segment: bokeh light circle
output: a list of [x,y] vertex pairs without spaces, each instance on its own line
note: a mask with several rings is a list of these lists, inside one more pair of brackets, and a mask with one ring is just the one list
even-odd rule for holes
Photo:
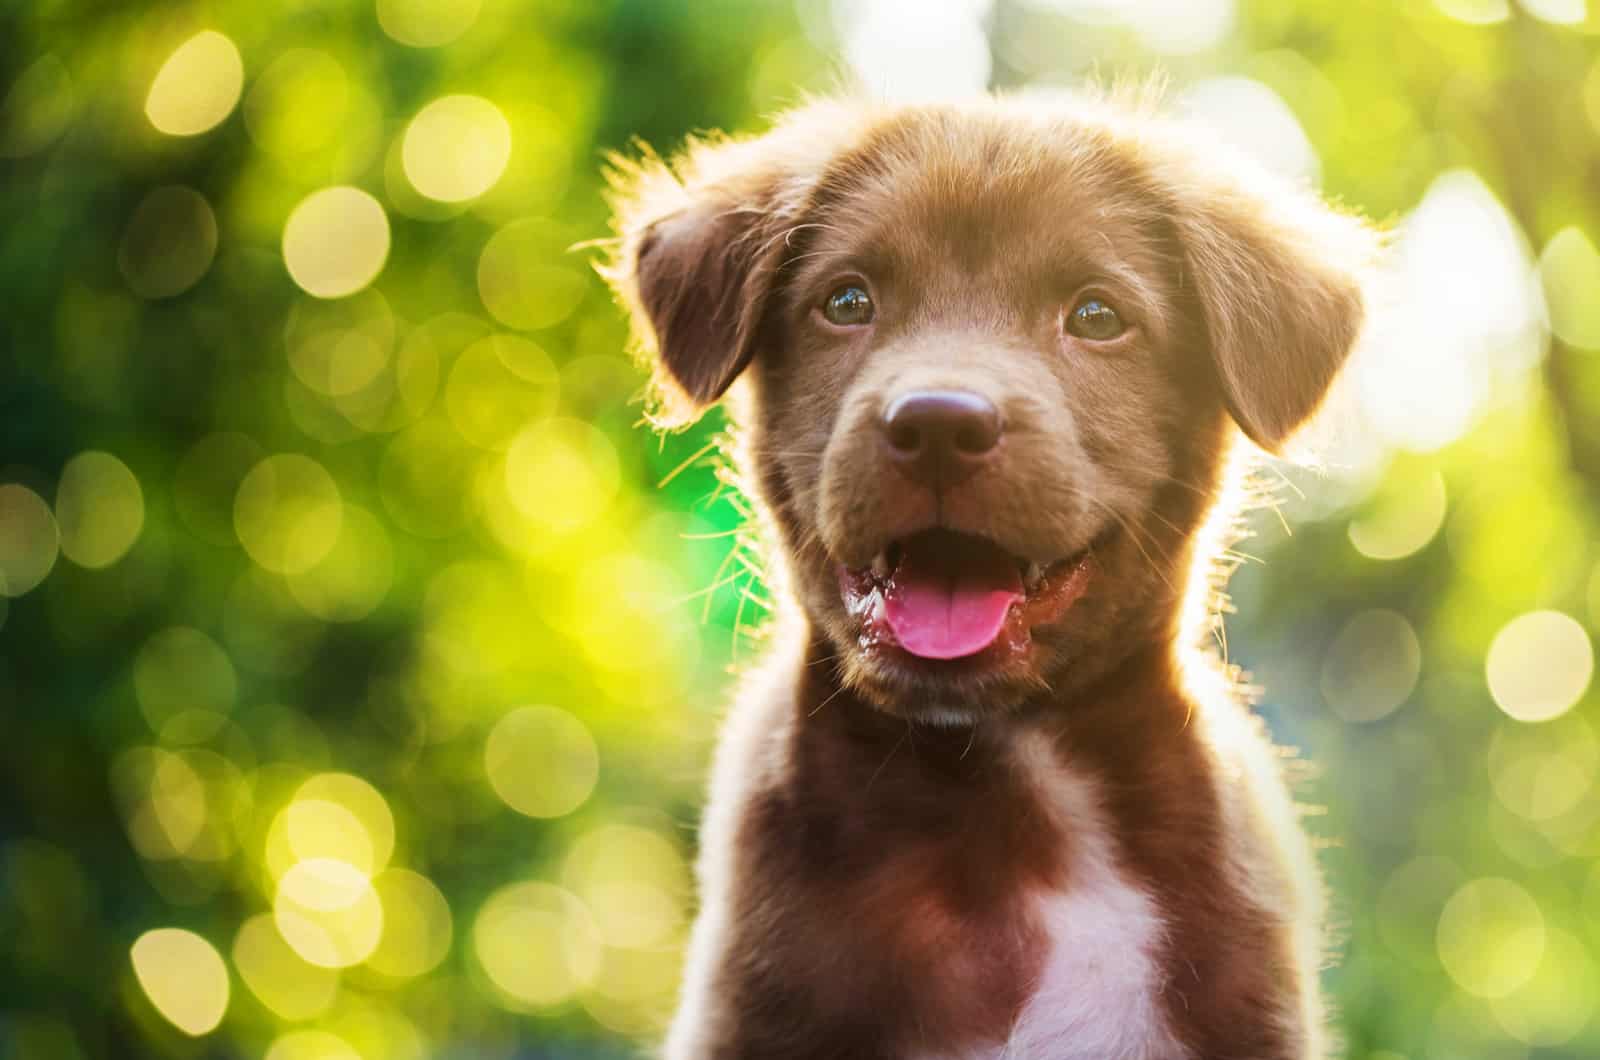
[[379,24],[387,35],[399,43],[418,48],[437,47],[454,41],[469,29],[478,16],[482,0],[377,0],[376,8]]
[[504,449],[523,426],[549,415],[558,403],[560,376],[553,362],[540,346],[521,336],[495,333],[466,348],[457,359],[446,382],[445,404],[452,423],[467,441],[484,448]]
[[490,101],[474,95],[451,95],[432,101],[419,112],[405,130],[402,149],[403,170],[414,189],[425,197],[448,203],[462,202],[482,196],[500,179],[510,158],[512,146],[511,126],[501,111]]
[[1415,689],[1420,671],[1421,645],[1409,620],[1394,611],[1374,609],[1352,616],[1330,646],[1324,660],[1320,686],[1325,700],[1338,716],[1349,722],[1370,722],[1384,718],[1400,707]]
[[1495,703],[1510,716],[1524,722],[1544,722],[1565,713],[1583,696],[1592,678],[1594,661],[1591,642],[1584,628],[1573,618],[1556,610],[1525,613],[1505,625],[1494,637],[1486,657],[1486,678]]
[[1347,531],[1351,543],[1362,555],[1375,560],[1390,561],[1402,559],[1421,550],[1436,536],[1444,521],[1448,504],[1444,479],[1434,470],[1417,482],[1407,483],[1408,488],[1380,498],[1369,511],[1350,521]]
[[176,296],[195,286],[211,267],[218,244],[218,231],[214,213],[203,195],[191,188],[178,184],[152,190],[135,210],[125,230],[119,251],[119,267],[130,288],[140,297],[153,300]]
[[263,1005],[281,1019],[295,1021],[315,1018],[329,1009],[338,994],[339,976],[337,971],[308,963],[291,948],[278,931],[272,915],[263,913],[247,919],[238,929],[232,949],[233,962],[245,984]]
[[135,975],[147,998],[165,1019],[188,1036],[206,1035],[217,1027],[228,1007],[230,987],[227,969],[220,954],[208,941],[193,932],[176,928],[161,928],[145,932],[133,942],[130,954]]
[[344,505],[338,535],[331,550],[320,560],[303,571],[289,576],[288,586],[296,601],[312,615],[325,621],[347,623],[364,619],[376,609],[388,593],[394,578],[394,558],[389,536],[382,523],[363,508]]
[[282,937],[304,961],[325,968],[342,968],[365,961],[375,950],[383,933],[384,915],[381,902],[367,874],[349,863],[333,858],[313,858],[296,862],[279,880],[273,904],[274,921]]
[[535,423],[519,434],[508,449],[505,465],[506,489],[516,509],[529,521],[551,532],[569,534],[589,526],[608,508],[619,488],[620,476],[616,450],[604,432],[580,420],[559,418]]
[[562,882],[587,904],[602,940],[610,947],[649,948],[668,944],[685,921],[685,908],[692,888],[688,868],[676,846],[659,832],[632,824],[610,824],[590,831],[577,841],[563,863]]
[[231,113],[239,98],[243,85],[243,62],[237,47],[223,34],[208,30],[199,33],[182,43],[163,64],[153,80],[145,101],[145,115],[157,130],[173,136],[190,136],[205,132],[219,124]]
[[33,491],[19,484],[2,484],[0,488],[0,595],[14,597],[27,593],[43,581],[55,564],[59,548],[59,533],[55,518],[47,504]]
[[580,900],[563,889],[543,882],[526,882],[502,887],[485,902],[474,921],[472,935],[474,953],[481,968],[510,1008],[539,1008],[563,1003],[595,977],[601,967],[601,944],[589,913]]
[[1544,953],[1546,938],[1545,919],[1535,899],[1517,883],[1503,878],[1487,878],[1470,881],[1456,891],[1442,909],[1436,930],[1440,962],[1462,990],[1481,998],[1504,997],[1531,980]]
[[281,454],[261,460],[240,483],[234,506],[234,525],[239,540],[256,564],[274,573],[291,574],[304,572],[323,560],[336,545],[342,523],[343,507],[336,482],[318,462],[299,454]]
[[509,807],[529,817],[552,818],[570,813],[588,799],[598,779],[599,755],[594,739],[582,722],[570,713],[548,706],[528,706],[510,712],[498,721],[485,741],[484,766],[491,787]]
[[316,191],[301,201],[290,214],[283,233],[282,254],[291,278],[304,290],[319,298],[340,298],[355,293],[370,284],[383,269],[390,249],[390,232],[387,216],[378,201],[365,191],[349,186],[336,186]]
[[110,453],[88,450],[67,462],[57,487],[56,512],[61,550],[73,563],[90,568],[104,568],[122,558],[134,544],[143,528],[145,512],[142,493],[137,478],[123,462]]
[[303,1029],[286,1033],[274,1040],[262,1060],[368,1060],[346,1040],[330,1032],[316,1029]]
[[567,264],[571,242],[554,225],[537,219],[523,219],[503,226],[487,242],[478,260],[478,293],[489,313],[506,326],[524,330],[550,328],[571,316],[590,288],[590,279],[574,265]]
[[448,902],[435,884],[425,876],[406,869],[389,869],[373,881],[386,915],[386,927],[379,945],[366,960],[367,966],[390,978],[410,978],[426,974],[439,965],[449,953],[453,932],[452,916]]

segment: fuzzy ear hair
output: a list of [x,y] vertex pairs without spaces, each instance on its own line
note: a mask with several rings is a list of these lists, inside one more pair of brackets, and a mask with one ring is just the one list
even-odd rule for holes
[[[1279,452],[1291,434],[1316,411],[1358,337],[1366,312],[1365,290],[1380,247],[1378,233],[1356,217],[1340,213],[1306,192],[1239,159],[1201,171],[1191,159],[1165,183],[1175,192],[1173,218],[1184,259],[1184,283],[1196,293],[1215,375],[1231,416],[1247,436],[1269,452]],[[1215,157],[1214,144],[1205,154]]]
[[792,130],[781,130],[752,141],[693,142],[674,165],[649,154],[637,164],[613,158],[612,199],[619,239],[613,260],[601,269],[632,318],[636,346],[651,364],[660,401],[655,420],[666,427],[687,424],[726,391],[753,357],[775,278],[789,252],[786,235],[799,222],[816,168],[794,150]]

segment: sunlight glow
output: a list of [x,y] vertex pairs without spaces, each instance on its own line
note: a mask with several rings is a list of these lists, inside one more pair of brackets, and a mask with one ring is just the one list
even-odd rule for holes
[[876,98],[897,101],[923,101],[966,97],[987,87],[991,70],[991,58],[982,22],[990,6],[989,0],[956,0],[935,5],[913,0],[873,0],[867,3],[834,2],[833,10],[847,59],[863,87]]

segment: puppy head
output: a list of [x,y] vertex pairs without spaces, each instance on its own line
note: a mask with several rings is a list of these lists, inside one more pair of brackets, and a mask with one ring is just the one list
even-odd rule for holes
[[674,167],[647,160],[618,185],[620,251],[609,272],[655,371],[669,418],[691,417],[743,378],[744,469],[776,525],[790,580],[812,625],[831,641],[843,678],[884,709],[927,719],[971,718],[1013,707],[1045,687],[1065,694],[1102,676],[1137,646],[1173,636],[1194,537],[1217,493],[1222,458],[1237,430],[1273,451],[1315,410],[1354,341],[1362,316],[1360,274],[1374,247],[1368,229],[1238,162],[1210,163],[1216,149],[1159,120],[1100,104],[987,101],[970,105],[879,109],[830,102],[800,110],[758,140],[694,145]]

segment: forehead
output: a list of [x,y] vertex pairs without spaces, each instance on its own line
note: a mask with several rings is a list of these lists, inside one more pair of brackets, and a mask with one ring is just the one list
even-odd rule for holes
[[1136,273],[1148,282],[1163,260],[1164,221],[1132,151],[1109,131],[1064,119],[1046,120],[1023,115],[929,111],[900,116],[869,131],[861,143],[836,156],[819,185],[810,248],[816,269],[850,265],[886,281],[914,276],[921,285],[938,274],[956,272],[967,278],[993,273],[1013,283],[1026,277],[1053,284],[1100,273]]

